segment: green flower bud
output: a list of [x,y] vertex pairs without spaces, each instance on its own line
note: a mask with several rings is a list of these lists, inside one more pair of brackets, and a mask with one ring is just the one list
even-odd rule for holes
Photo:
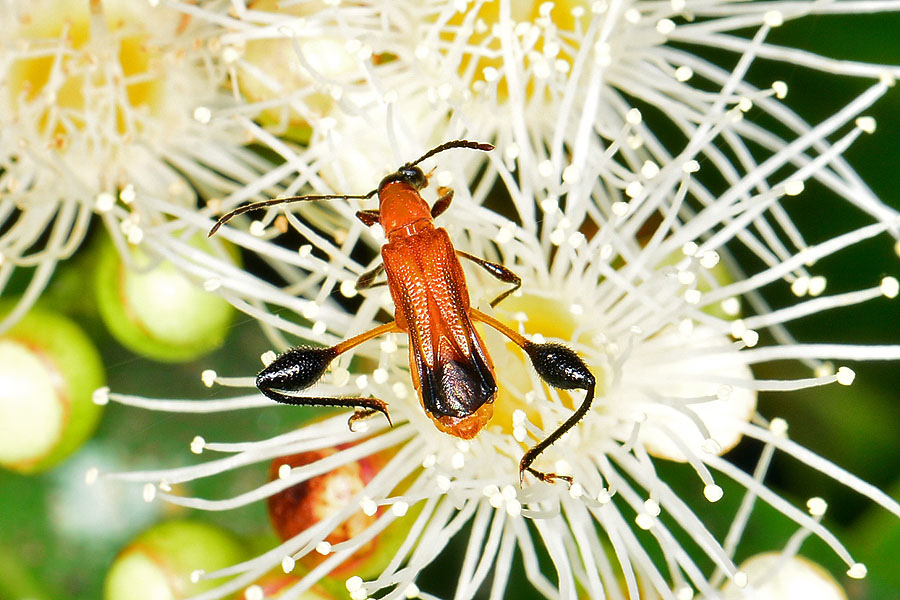
[[[131,259],[138,269],[131,269],[124,263],[111,243],[103,242],[96,271],[95,288],[100,313],[109,330],[120,343],[136,353],[164,362],[174,362],[192,360],[221,346],[233,316],[233,307],[220,296],[207,291],[196,281],[190,279],[169,261],[155,261],[138,249],[133,249]],[[209,249],[206,240],[197,240],[194,245],[202,249]]]
[[224,579],[202,579],[200,574],[217,570],[245,560],[248,556],[245,547],[230,533],[218,527],[198,521],[181,520],[167,522],[154,526],[138,536],[118,554],[107,574],[104,586],[104,600],[178,600],[191,597],[220,585]]
[[[92,403],[92,392],[105,383],[102,360],[88,337],[71,321],[55,313],[35,308],[9,330],[0,336],[0,465],[24,473],[31,473],[45,470],[72,454],[93,432],[102,413],[102,407]],[[12,309],[13,303],[5,302],[0,305],[0,314],[6,314]]]

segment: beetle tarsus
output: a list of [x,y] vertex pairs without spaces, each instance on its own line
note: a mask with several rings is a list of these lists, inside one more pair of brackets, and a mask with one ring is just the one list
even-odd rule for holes
[[358,407],[352,415],[348,419],[348,426],[351,431],[356,432],[355,425],[358,422],[369,418],[378,413],[383,414],[390,426],[393,427],[392,421],[388,412],[386,404],[382,401],[376,398],[370,398],[372,405],[365,407]]
[[573,478],[571,476],[563,475],[559,475],[555,473],[548,473],[540,471],[532,467],[523,467],[520,462],[520,486],[524,485],[524,475],[526,471],[544,483],[554,483],[558,480],[565,481],[570,488],[574,482]]

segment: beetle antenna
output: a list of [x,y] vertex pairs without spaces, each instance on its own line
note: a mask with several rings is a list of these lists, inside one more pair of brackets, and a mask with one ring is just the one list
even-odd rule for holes
[[[249,204],[235,209],[221,216],[212,227],[208,235],[209,238],[216,233],[221,226],[236,216],[260,209],[277,205],[303,201],[313,201],[331,199],[369,199],[377,193],[377,188],[364,195],[316,195],[296,196],[272,199]],[[465,148],[487,152],[494,149],[493,144],[476,142],[467,140],[454,140],[442,144],[430,150],[413,162],[408,163],[404,166],[414,166],[436,154],[453,148]]]
[[494,146],[488,143],[483,143],[466,140],[454,140],[442,144],[430,150],[413,162],[408,163],[404,166],[414,166],[434,155],[449,149],[458,148],[465,148],[487,152],[493,150]]
[[221,226],[236,216],[264,208],[277,205],[305,201],[313,201],[331,199],[368,199],[376,194],[377,188],[364,195],[314,195],[296,196],[277,198],[262,201],[239,207],[221,216],[216,222],[208,233],[208,237],[214,235]]

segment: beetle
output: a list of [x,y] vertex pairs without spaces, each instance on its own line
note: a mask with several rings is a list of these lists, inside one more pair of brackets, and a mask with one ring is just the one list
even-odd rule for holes
[[526,353],[540,378],[557,389],[583,389],[587,394],[574,413],[543,440],[525,451],[519,465],[520,485],[527,471],[545,483],[560,479],[572,484],[570,476],[540,471],[531,466],[535,459],[586,415],[594,398],[595,378],[580,356],[562,343],[534,343],[491,316],[471,306],[460,258],[469,260],[511,287],[489,302],[492,308],[521,287],[521,279],[506,267],[455,249],[445,229],[435,226],[434,219],[449,208],[454,192],[448,188],[438,188],[440,196],[430,208],[419,192],[428,185],[428,178],[418,164],[439,153],[456,147],[488,152],[495,148],[490,144],[456,139],[440,145],[383,178],[377,188],[364,195],[312,195],[277,198],[242,206],[220,217],[208,233],[211,237],[224,223],[241,214],[280,204],[331,199],[369,199],[377,195],[379,209],[357,211],[356,216],[365,226],[381,225],[387,240],[381,249],[382,263],[357,278],[357,291],[387,284],[395,306],[395,319],[329,347],[298,346],[281,354],[259,372],[255,382],[262,394],[279,403],[306,406],[338,406],[355,408],[348,425],[379,412],[391,422],[385,401],[370,397],[308,397],[287,393],[305,391],[320,379],[334,358],[372,338],[391,332],[408,333],[410,373],[422,407],[439,430],[462,439],[472,439],[490,420],[498,389],[490,356],[473,323],[479,321],[502,333]]

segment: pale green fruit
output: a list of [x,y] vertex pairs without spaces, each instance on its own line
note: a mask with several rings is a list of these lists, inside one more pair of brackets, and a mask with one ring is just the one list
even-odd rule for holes
[[191,597],[220,585],[225,580],[192,578],[192,573],[209,572],[241,562],[247,558],[247,550],[230,532],[210,524],[198,521],[180,520],[158,524],[139,535],[119,553],[107,574],[104,586],[104,600],[178,600]]
[[[132,249],[132,258],[138,269],[132,270],[126,267],[111,243],[105,242],[101,249],[95,279],[95,287],[100,314],[109,330],[119,342],[134,352],[159,361],[176,362],[192,360],[221,346],[233,317],[233,307],[219,295],[207,291],[195,280],[191,280],[169,261],[152,262],[142,251]],[[195,242],[198,248],[205,249],[206,240]]]
[[[26,474],[45,470],[72,454],[95,430],[103,408],[92,401],[92,393],[105,382],[102,362],[90,339],[72,322],[61,315],[37,308],[33,309],[12,328],[0,336],[0,465]],[[0,315],[8,312],[13,304],[6,302],[0,305]]]

